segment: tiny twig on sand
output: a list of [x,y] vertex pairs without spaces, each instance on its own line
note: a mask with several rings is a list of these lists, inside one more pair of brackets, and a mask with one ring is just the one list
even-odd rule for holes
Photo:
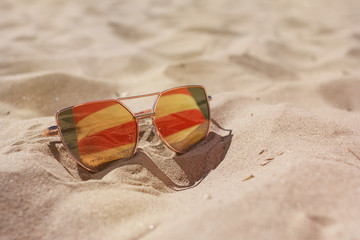
[[254,176],[252,173],[251,175],[243,179],[242,181],[247,181],[255,177]]
[[348,147],[348,151],[354,155],[359,161],[360,159],[360,157],[356,154],[350,149]]
[[271,162],[269,161],[267,161],[259,164],[262,166],[264,166],[268,164],[269,163]]

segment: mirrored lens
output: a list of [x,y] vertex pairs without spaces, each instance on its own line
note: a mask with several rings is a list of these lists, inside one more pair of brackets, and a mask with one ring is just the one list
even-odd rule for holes
[[154,122],[161,136],[166,142],[166,143],[179,152],[183,152],[185,151],[198,142],[207,135],[209,127],[209,108],[206,93],[202,87],[185,87],[164,92],[160,96],[155,111],[155,118]]
[[57,117],[58,122],[63,139],[65,144],[75,159],[86,167],[92,170],[97,171],[109,162],[119,159],[128,158],[132,156],[136,144],[137,132],[137,127],[135,117],[123,106],[114,100],[108,101],[96,102],[77,106],[60,112]]

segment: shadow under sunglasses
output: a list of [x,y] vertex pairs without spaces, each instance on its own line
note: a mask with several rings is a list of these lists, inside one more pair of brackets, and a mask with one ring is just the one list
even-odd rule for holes
[[[206,138],[197,144],[188,151],[182,154],[160,155],[150,148],[140,148],[138,152],[130,159],[118,161],[114,162],[101,171],[96,173],[91,173],[70,160],[68,164],[65,165],[56,144],[61,144],[61,141],[56,141],[50,142],[48,146],[54,157],[65,169],[71,175],[76,179],[83,181],[94,179],[100,180],[112,172],[127,166],[140,166],[144,168],[169,188],[178,191],[185,190],[196,186],[213,170],[220,164],[225,157],[231,144],[232,136],[232,130],[222,128],[216,121],[212,119],[212,123],[220,129],[229,133],[224,137],[212,131]],[[65,166],[70,163],[72,166]],[[165,160],[166,166],[163,165]]]

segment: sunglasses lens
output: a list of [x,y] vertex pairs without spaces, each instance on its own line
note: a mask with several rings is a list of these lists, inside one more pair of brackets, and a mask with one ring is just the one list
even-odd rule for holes
[[58,114],[57,119],[64,142],[68,149],[76,160],[86,167],[95,171],[99,170],[108,163],[114,160],[128,158],[132,156],[136,145],[137,131],[137,126],[135,118],[127,109],[117,102],[113,101],[107,101],[97,102],[76,106],[62,111]]
[[184,87],[171,90],[165,92],[160,95],[155,111],[155,118],[154,122],[157,127],[160,134],[167,144],[177,151],[182,153],[195,144],[207,135],[209,127],[209,110],[207,96],[203,88],[201,87]]

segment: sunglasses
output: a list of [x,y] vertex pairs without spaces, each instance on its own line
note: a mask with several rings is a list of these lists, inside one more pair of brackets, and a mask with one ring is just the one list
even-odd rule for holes
[[[43,132],[43,136],[49,137],[50,136],[59,135],[70,156],[81,166],[92,172],[96,172],[101,170],[107,165],[113,161],[132,157],[136,151],[139,140],[139,126],[138,119],[151,118],[157,134],[164,144],[170,149],[178,153],[184,153],[209,134],[210,126],[210,115],[209,102],[212,97],[207,95],[204,87],[192,85],[173,88],[160,92],[130,97],[90,102],[65,108],[56,112],[56,119],[57,125],[49,127]],[[152,109],[137,113],[133,113],[121,100],[125,100],[158,95]]]

